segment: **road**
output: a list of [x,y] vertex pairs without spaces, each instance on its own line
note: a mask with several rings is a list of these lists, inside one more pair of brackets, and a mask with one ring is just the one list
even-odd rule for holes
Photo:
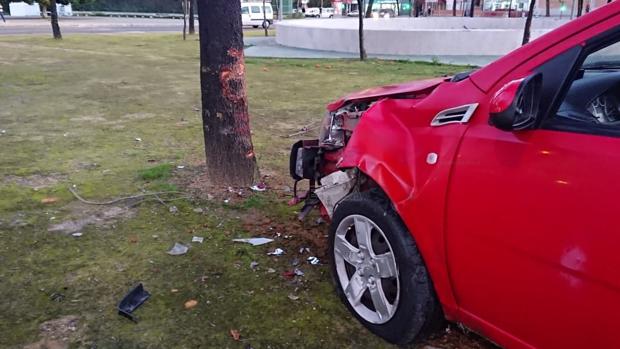
[[[60,24],[63,33],[122,33],[145,32],[182,32],[183,21],[175,19],[124,18],[98,17],[60,17]],[[15,18],[7,17],[6,23],[0,22],[0,35],[49,34],[51,31],[49,20],[38,18]]]

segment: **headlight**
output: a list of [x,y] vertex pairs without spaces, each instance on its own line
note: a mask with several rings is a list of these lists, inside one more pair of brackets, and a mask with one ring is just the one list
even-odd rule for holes
[[339,148],[345,146],[345,139],[344,120],[342,112],[328,112],[323,120],[321,124],[320,129],[319,139],[320,145],[329,148]]

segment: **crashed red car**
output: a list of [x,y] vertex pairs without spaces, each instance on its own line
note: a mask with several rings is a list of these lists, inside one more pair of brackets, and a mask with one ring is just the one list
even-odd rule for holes
[[618,332],[620,308],[620,229],[618,224],[620,189],[620,2],[613,2],[557,29],[478,70],[454,76],[383,87],[354,93],[329,105],[319,139],[296,143],[291,154],[291,175],[297,180],[310,180],[310,190],[299,200],[305,200],[301,217],[315,206],[331,218],[330,253],[336,291],[353,315],[372,332],[393,343],[408,343],[432,333],[445,319],[459,323],[502,346],[512,348],[620,348]]

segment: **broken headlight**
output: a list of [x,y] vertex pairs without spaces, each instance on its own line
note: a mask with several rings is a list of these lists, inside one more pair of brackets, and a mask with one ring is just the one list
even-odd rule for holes
[[321,146],[334,149],[343,147],[345,144],[344,115],[347,112],[328,112],[322,122],[320,128],[319,141]]

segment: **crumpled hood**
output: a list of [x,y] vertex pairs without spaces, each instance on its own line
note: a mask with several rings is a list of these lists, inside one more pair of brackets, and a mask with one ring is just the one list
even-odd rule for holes
[[350,94],[328,105],[327,108],[330,112],[333,112],[350,102],[360,102],[402,95],[421,94],[428,94],[440,84],[450,79],[445,77],[413,81],[400,84],[395,84],[371,88]]

